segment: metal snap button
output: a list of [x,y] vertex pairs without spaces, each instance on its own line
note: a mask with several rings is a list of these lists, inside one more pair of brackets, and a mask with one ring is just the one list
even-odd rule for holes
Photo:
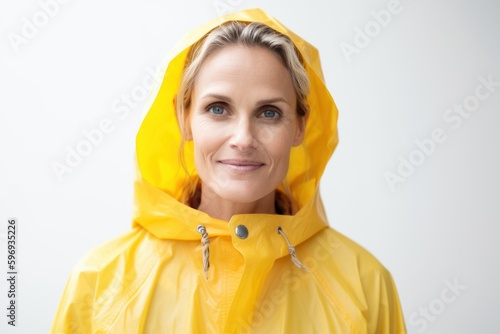
[[238,225],[235,230],[236,235],[241,239],[246,239],[248,236],[248,229],[243,225]]

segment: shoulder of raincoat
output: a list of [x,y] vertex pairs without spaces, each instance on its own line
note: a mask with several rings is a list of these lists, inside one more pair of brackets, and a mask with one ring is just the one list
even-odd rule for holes
[[[132,230],[114,240],[94,249],[76,265],[67,283],[52,326],[52,333],[401,333],[406,332],[397,292],[391,275],[371,254],[355,243],[329,227],[319,192],[319,181],[326,165],[337,144],[337,109],[324,83],[318,52],[315,48],[261,10],[253,9],[227,15],[207,24],[187,35],[171,54],[162,84],[139,130],[136,141],[138,175],[135,185],[135,211]],[[181,167],[179,152],[181,137],[175,114],[174,102],[187,54],[191,46],[219,24],[233,20],[247,22],[261,22],[290,37],[303,56],[311,84],[311,92],[308,98],[310,113],[303,145],[292,148],[289,171],[281,187],[298,207],[295,215],[247,214],[236,215],[228,222],[215,219],[182,203],[181,198],[185,183],[197,175],[194,167],[192,142],[187,142],[184,148],[186,169]],[[247,227],[248,236],[242,240],[235,232],[239,225]],[[205,228],[209,242],[197,231],[200,225]]]

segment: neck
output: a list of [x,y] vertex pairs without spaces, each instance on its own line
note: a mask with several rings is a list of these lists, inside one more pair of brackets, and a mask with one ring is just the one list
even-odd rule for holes
[[208,214],[212,217],[220,220],[229,221],[233,215],[242,214],[260,213],[265,214],[276,214],[275,203],[275,193],[274,191],[262,198],[254,202],[248,203],[241,203],[222,198],[212,193],[208,195],[201,191],[201,201],[198,210],[202,211]]

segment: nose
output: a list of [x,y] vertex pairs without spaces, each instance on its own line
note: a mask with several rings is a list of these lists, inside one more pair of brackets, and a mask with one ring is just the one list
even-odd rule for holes
[[239,150],[243,152],[247,151],[256,147],[255,126],[251,120],[242,117],[234,126],[232,130],[232,135],[230,141],[230,146]]

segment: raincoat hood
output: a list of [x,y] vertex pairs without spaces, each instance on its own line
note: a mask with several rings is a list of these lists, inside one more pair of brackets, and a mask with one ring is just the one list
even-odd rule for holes
[[[214,219],[199,211],[176,203],[181,200],[185,186],[191,179],[197,177],[193,159],[194,154],[192,141],[186,142],[183,150],[186,169],[182,167],[180,156],[181,134],[177,120],[174,101],[179,87],[186,59],[193,44],[200,40],[209,32],[221,24],[228,21],[259,22],[267,25],[285,35],[290,37],[303,58],[310,82],[310,93],[308,97],[309,115],[303,143],[299,146],[292,148],[288,173],[280,189],[286,188],[292,197],[292,201],[299,209],[295,217],[270,215],[265,216],[266,225],[271,218],[278,225],[283,221],[293,225],[293,230],[297,232],[296,241],[301,242],[311,234],[304,234],[302,226],[306,229],[311,227],[301,222],[312,213],[324,217],[318,193],[319,182],[326,165],[338,142],[336,126],[338,113],[334,102],[324,83],[319,56],[317,49],[284,26],[277,20],[258,9],[251,9],[232,14],[216,19],[187,34],[170,54],[163,81],[137,135],[136,142],[136,154],[139,171],[135,189],[136,209],[135,222],[141,225],[159,238],[190,240],[197,240],[201,237],[196,230],[197,223],[202,223],[207,226],[211,236],[228,234],[227,223]],[[246,217],[241,216],[236,219],[259,219],[256,214]],[[312,232],[316,232],[322,226],[316,226]],[[326,219],[321,219],[325,224],[320,225],[326,226]],[[187,174],[186,170],[195,172]]]

